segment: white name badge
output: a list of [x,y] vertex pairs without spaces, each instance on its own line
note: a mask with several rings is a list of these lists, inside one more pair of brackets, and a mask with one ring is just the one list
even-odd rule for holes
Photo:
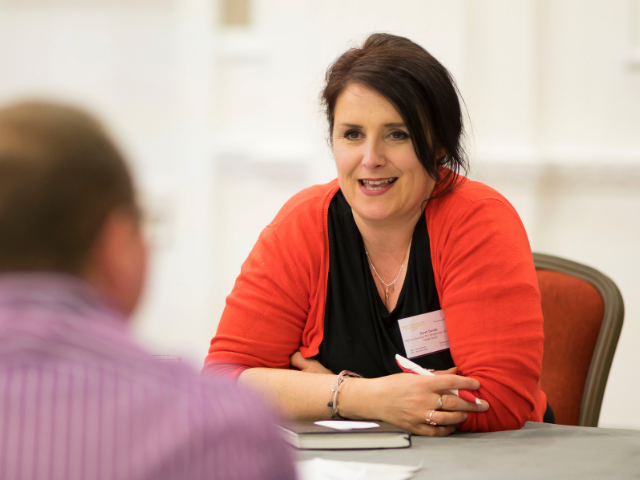
[[412,358],[442,351],[450,348],[444,313],[443,309],[436,311],[402,319],[398,321],[406,353],[408,358]]

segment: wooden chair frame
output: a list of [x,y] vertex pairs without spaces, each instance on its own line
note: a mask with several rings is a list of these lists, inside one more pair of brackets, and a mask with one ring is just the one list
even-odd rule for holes
[[549,255],[538,253],[532,253],[536,270],[546,270],[560,272],[583,280],[591,284],[597,289],[603,299],[604,311],[602,322],[595,346],[585,383],[578,422],[578,426],[586,426],[597,427],[603,398],[609,373],[623,324],[624,314],[624,304],[620,291],[612,280],[602,273],[588,266],[569,260]]

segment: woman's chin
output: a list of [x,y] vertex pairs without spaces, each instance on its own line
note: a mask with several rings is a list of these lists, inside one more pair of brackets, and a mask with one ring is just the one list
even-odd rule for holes
[[355,214],[356,214],[363,220],[370,222],[383,222],[393,220],[395,213],[386,208],[359,208],[355,207],[357,208],[353,208]]
[[390,194],[394,192],[389,192],[385,195],[369,196],[362,193],[359,188],[348,191],[343,190],[346,199],[355,214],[363,220],[370,222],[382,222],[392,219],[397,213],[397,209],[390,204],[395,203]]

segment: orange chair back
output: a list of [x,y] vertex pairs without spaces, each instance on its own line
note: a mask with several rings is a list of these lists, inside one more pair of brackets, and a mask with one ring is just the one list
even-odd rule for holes
[[545,344],[541,378],[541,384],[555,413],[557,424],[597,427],[608,377],[624,321],[624,301],[616,284],[600,271],[583,264],[559,257],[534,252],[533,257],[541,293],[544,318]]
[[536,270],[541,294],[545,337],[541,381],[541,385],[555,414],[556,423],[566,425],[578,425],[578,422],[585,384],[604,314],[604,302],[598,290],[591,284],[583,280],[557,271]]

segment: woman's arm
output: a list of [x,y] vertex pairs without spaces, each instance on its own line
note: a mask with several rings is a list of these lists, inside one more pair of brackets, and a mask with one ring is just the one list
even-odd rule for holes
[[[333,374],[316,374],[293,370],[262,368],[252,368],[242,372],[238,380],[240,384],[256,390],[265,395],[275,409],[284,417],[305,420],[331,419],[331,412],[327,404],[331,397],[331,390],[336,382],[337,376]],[[344,383],[350,383],[350,379]]]
[[437,238],[434,268],[441,295],[441,305],[445,312],[452,357],[461,374],[479,379],[483,386],[478,392],[480,398],[488,400],[492,407],[485,415],[472,415],[459,429],[467,431],[487,431],[519,429],[529,420],[541,421],[540,410],[544,411],[544,396],[539,385],[543,344],[543,321],[536,276],[529,244],[524,228],[513,207],[494,191],[495,198],[484,198],[470,202],[464,213],[455,215],[445,209],[440,214],[451,222]]
[[228,297],[216,334],[212,340],[208,355],[205,361],[205,373],[236,378],[245,369],[262,367],[288,369],[290,355],[299,349],[303,341],[302,337],[310,315],[311,280],[313,275],[318,276],[319,272],[313,270],[313,265],[293,248],[298,242],[290,240],[283,245],[274,227],[266,227],[243,266],[232,291]]
[[[394,424],[417,435],[445,436],[455,431],[457,425],[466,420],[468,411],[487,411],[489,404],[477,405],[465,401],[456,396],[448,394],[448,390],[453,388],[475,390],[481,386],[477,380],[448,374],[428,378],[410,374],[397,374],[375,379],[347,378],[340,388],[338,398],[338,411],[343,417],[353,419],[380,420]],[[303,371],[257,368],[245,370],[239,377],[240,383],[263,393],[280,412],[284,416],[289,418],[318,420],[331,418],[330,409],[327,405],[332,396],[331,390],[335,385],[337,376],[329,373],[310,373]],[[437,410],[430,418],[439,426],[430,426],[425,422],[433,410]],[[438,411],[438,402],[442,393],[443,406]]]

